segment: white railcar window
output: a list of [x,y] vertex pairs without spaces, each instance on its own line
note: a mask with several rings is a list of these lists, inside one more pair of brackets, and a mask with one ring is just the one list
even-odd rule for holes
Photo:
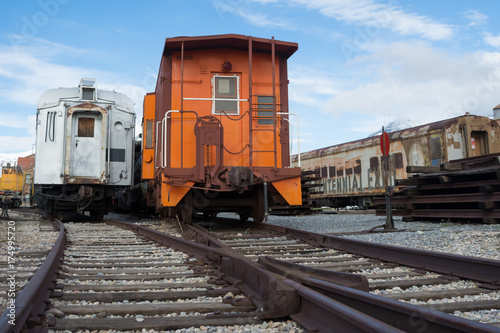
[[56,113],[55,111],[53,112],[48,112],[47,114],[46,125],[45,138],[45,142],[54,142],[55,140],[55,129],[56,117]]

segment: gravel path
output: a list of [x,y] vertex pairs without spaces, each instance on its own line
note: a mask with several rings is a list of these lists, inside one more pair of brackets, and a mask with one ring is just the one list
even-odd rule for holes
[[[379,243],[436,251],[500,260],[500,224],[489,225],[485,224],[432,223],[426,222],[402,222],[400,218],[394,218],[396,228],[404,231],[392,233],[373,233],[362,235],[346,235],[345,237]],[[362,231],[385,224],[385,217],[376,216],[372,214],[321,214],[309,216],[294,217],[270,216],[267,223],[276,225],[285,226],[321,233],[332,233]]]
[[[17,291],[23,288],[28,281],[27,278],[32,275],[37,267],[41,265],[45,258],[43,252],[47,252],[51,249],[57,238],[59,233],[53,230],[52,223],[47,220],[41,220],[39,215],[34,212],[20,214],[15,209],[9,210],[10,220],[0,220],[0,263],[1,267],[0,278],[5,279],[6,277],[14,275],[14,282]],[[0,294],[0,313],[4,311],[7,300],[7,292],[3,290]],[[7,280],[0,283],[1,288],[11,288],[11,283]],[[30,256],[29,253],[41,253],[40,255]],[[7,274],[12,271],[16,272],[13,274]],[[10,264],[13,264],[12,269]]]

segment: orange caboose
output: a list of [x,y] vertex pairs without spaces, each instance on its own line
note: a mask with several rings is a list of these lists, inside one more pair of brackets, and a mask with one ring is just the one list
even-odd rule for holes
[[148,204],[166,216],[180,215],[185,222],[190,222],[193,213],[201,212],[205,215],[213,216],[220,212],[237,212],[243,221],[250,217],[259,222],[266,217],[268,204],[273,200],[290,205],[301,205],[300,168],[290,168],[288,105],[288,85],[287,60],[299,47],[295,43],[230,34],[212,36],[167,38],[162,56],[155,92],[146,95],[144,101],[143,142],[143,180],[148,181]]

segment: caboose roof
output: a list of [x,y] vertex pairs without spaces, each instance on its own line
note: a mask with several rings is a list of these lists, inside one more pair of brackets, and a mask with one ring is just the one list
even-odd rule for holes
[[[252,38],[252,48],[254,52],[271,53],[272,40],[236,34],[225,34],[223,35],[217,35],[188,37],[184,36],[169,38],[166,39],[163,53],[165,54],[181,50],[182,41],[184,41],[184,51],[224,48],[229,48],[248,51],[249,39]],[[297,43],[275,40],[275,54],[288,58],[297,51],[298,47]]]

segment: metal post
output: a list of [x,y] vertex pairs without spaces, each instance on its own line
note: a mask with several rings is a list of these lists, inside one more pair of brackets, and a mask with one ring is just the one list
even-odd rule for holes
[[384,230],[393,230],[395,229],[394,225],[394,221],[392,215],[392,209],[390,195],[390,188],[388,180],[389,158],[385,154],[385,141],[384,128],[382,125],[382,149],[383,149],[382,153],[384,161],[383,165],[384,177],[385,194],[386,210],[386,221],[385,225]]
[[268,196],[267,187],[267,183],[265,180],[263,184],[264,196],[264,210],[265,210],[264,215],[264,219],[267,223],[268,217]]
[[251,35],[249,38],[248,50],[249,54],[248,53],[249,59],[249,98],[248,96],[249,102],[249,167],[252,168],[253,164],[253,155],[252,151],[253,147],[253,130],[252,132],[253,124],[253,102],[252,98],[253,98],[252,82],[253,50],[253,41]]
[[277,168],[277,140],[276,135],[277,131],[276,106],[276,99],[275,66],[275,44],[274,35],[272,38],[272,46],[271,44],[272,50],[271,49],[272,55],[272,80],[273,102],[273,129],[274,149],[274,168]]
[[[300,142],[299,123],[299,118],[297,114],[293,113],[279,112],[278,115],[292,115],[296,117],[297,125],[297,129],[298,147],[298,167],[301,167],[301,159]],[[290,123],[289,119],[285,118],[282,118],[288,121]],[[293,140],[293,135],[291,139]]]
[[183,105],[183,84],[184,64],[184,40],[182,40],[181,47],[181,106],[180,110],[181,114],[181,138],[180,149],[181,147],[180,155],[181,169],[183,166],[183,110],[184,112]]

